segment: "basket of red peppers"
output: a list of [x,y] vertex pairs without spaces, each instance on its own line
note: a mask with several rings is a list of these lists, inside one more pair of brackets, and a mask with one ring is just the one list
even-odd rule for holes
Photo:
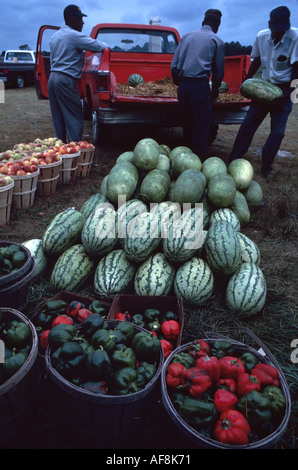
[[165,407],[170,417],[181,430],[201,448],[270,448],[279,440],[286,428],[290,416],[291,402],[289,390],[283,373],[279,365],[271,353],[251,331],[246,332],[262,347],[258,351],[244,343],[212,333],[177,348],[165,361],[161,376],[162,398]]

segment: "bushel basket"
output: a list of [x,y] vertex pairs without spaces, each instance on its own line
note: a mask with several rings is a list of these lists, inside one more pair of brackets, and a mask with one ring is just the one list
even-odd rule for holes
[[247,334],[251,337],[260,348],[258,351],[251,347],[245,344],[230,338],[212,333],[206,333],[204,339],[212,346],[215,341],[222,340],[230,342],[235,352],[240,355],[249,352],[256,356],[260,362],[273,366],[279,371],[280,387],[286,399],[286,404],[284,416],[277,429],[267,436],[259,440],[250,443],[246,445],[236,445],[224,444],[201,433],[190,425],[179,415],[172,402],[167,388],[166,379],[167,369],[172,362],[175,355],[182,352],[187,352],[188,348],[192,343],[185,344],[176,349],[165,361],[161,375],[161,391],[163,404],[169,416],[176,425],[184,434],[188,438],[194,442],[198,448],[207,449],[263,449],[272,448],[280,439],[286,430],[290,416],[291,410],[291,399],[289,389],[284,374],[275,358],[268,349],[250,330],[246,329]]

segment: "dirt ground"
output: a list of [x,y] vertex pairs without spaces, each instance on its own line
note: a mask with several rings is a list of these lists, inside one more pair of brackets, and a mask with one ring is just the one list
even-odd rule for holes
[[[265,344],[276,358],[285,373],[292,397],[292,411],[289,424],[284,435],[275,447],[283,449],[297,448],[298,437],[298,364],[293,363],[291,359],[292,348],[291,343],[298,335],[296,288],[297,284],[297,169],[298,161],[297,138],[298,107],[296,103],[289,119],[285,137],[274,165],[274,178],[269,182],[265,182],[260,176],[261,149],[271,126],[268,117],[258,130],[246,157],[253,165],[255,173],[254,179],[262,185],[265,206],[252,212],[251,221],[242,231],[258,244],[261,254],[261,266],[267,282],[267,299],[265,309],[256,317],[246,321],[236,321],[230,318],[222,305],[222,298],[215,296],[206,306],[194,311],[185,310],[185,329],[183,340],[187,342],[206,331],[216,331],[221,334],[241,340],[245,338],[245,328],[251,329]],[[132,149],[142,137],[153,137],[161,144],[165,144],[172,148],[183,144],[183,136],[180,128],[170,129],[141,129],[131,126],[127,128],[116,128],[109,131],[108,136],[103,136],[100,145],[96,147],[95,158],[91,173],[88,178],[79,180],[73,186],[59,186],[57,192],[49,198],[36,197],[33,208],[23,211],[12,210],[10,224],[0,228],[0,239],[19,242],[32,238],[40,238],[48,224],[57,213],[68,207],[80,208],[87,198],[99,190],[102,179],[110,170],[121,153]],[[54,136],[48,101],[38,101],[34,87],[27,87],[23,89],[7,89],[5,93],[5,103],[0,104],[0,152],[10,149],[17,143],[32,141],[36,138],[44,138]],[[220,126],[216,141],[209,147],[208,156],[217,156],[226,161],[231,150],[238,128],[235,124],[230,126]],[[44,286],[32,285],[30,295],[30,310],[49,292],[43,290]],[[160,437],[163,427],[155,422],[152,426],[151,445],[155,448],[157,437],[163,445],[164,439]],[[85,120],[84,139],[92,141],[91,123]],[[152,436],[155,432],[155,440]]]

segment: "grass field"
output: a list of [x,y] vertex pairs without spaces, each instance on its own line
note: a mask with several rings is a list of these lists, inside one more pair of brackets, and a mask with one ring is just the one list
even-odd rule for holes
[[[264,207],[252,211],[250,223],[241,231],[257,243],[261,253],[261,266],[267,282],[267,298],[265,307],[259,315],[248,320],[234,319],[226,310],[220,289],[202,308],[194,310],[185,309],[185,325],[183,342],[187,342],[210,331],[246,342],[251,342],[244,331],[248,327],[268,347],[281,366],[287,379],[292,399],[292,412],[287,430],[277,445],[278,449],[297,449],[298,435],[298,364],[291,362],[291,342],[298,337],[297,298],[296,292],[297,280],[297,177],[298,173],[297,142],[298,105],[296,104],[290,117],[280,153],[275,160],[273,180],[266,182],[260,177],[261,148],[269,132],[270,122],[267,118],[259,129],[246,156],[253,166],[255,173],[254,179],[262,185],[264,198]],[[101,144],[96,148],[95,159],[90,177],[68,187],[59,186],[57,191],[50,199],[36,198],[33,208],[22,211],[12,210],[10,224],[0,228],[0,239],[21,242],[31,238],[40,238],[48,224],[57,213],[68,207],[80,208],[85,200],[99,189],[102,179],[110,170],[121,153],[132,149],[141,137],[153,137],[161,144],[167,144],[171,149],[183,143],[181,129],[130,129],[116,129],[110,132],[108,138],[103,136]],[[28,142],[38,138],[54,136],[48,101],[38,101],[33,86],[22,89],[6,89],[5,103],[0,105],[0,153],[20,142]],[[157,398],[155,412],[147,417],[146,448],[172,448],[173,437],[176,448],[192,448],[192,443],[187,442],[168,420],[163,407]],[[220,126],[217,138],[208,151],[208,156],[217,156],[227,161],[239,126]],[[40,282],[31,285],[27,313],[30,317],[39,302],[52,295],[47,277]],[[44,447],[44,434],[40,431],[27,446],[37,448]],[[84,133],[87,140],[91,140],[91,125],[86,120]],[[83,289],[82,293],[93,295],[93,285]],[[54,441],[50,441],[49,447],[57,445]]]

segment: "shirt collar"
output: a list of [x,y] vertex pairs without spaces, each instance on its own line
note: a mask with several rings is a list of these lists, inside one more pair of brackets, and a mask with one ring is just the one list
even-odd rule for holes
[[213,31],[211,26],[210,25],[206,25],[206,24],[202,26],[202,29],[204,29],[208,30]]

